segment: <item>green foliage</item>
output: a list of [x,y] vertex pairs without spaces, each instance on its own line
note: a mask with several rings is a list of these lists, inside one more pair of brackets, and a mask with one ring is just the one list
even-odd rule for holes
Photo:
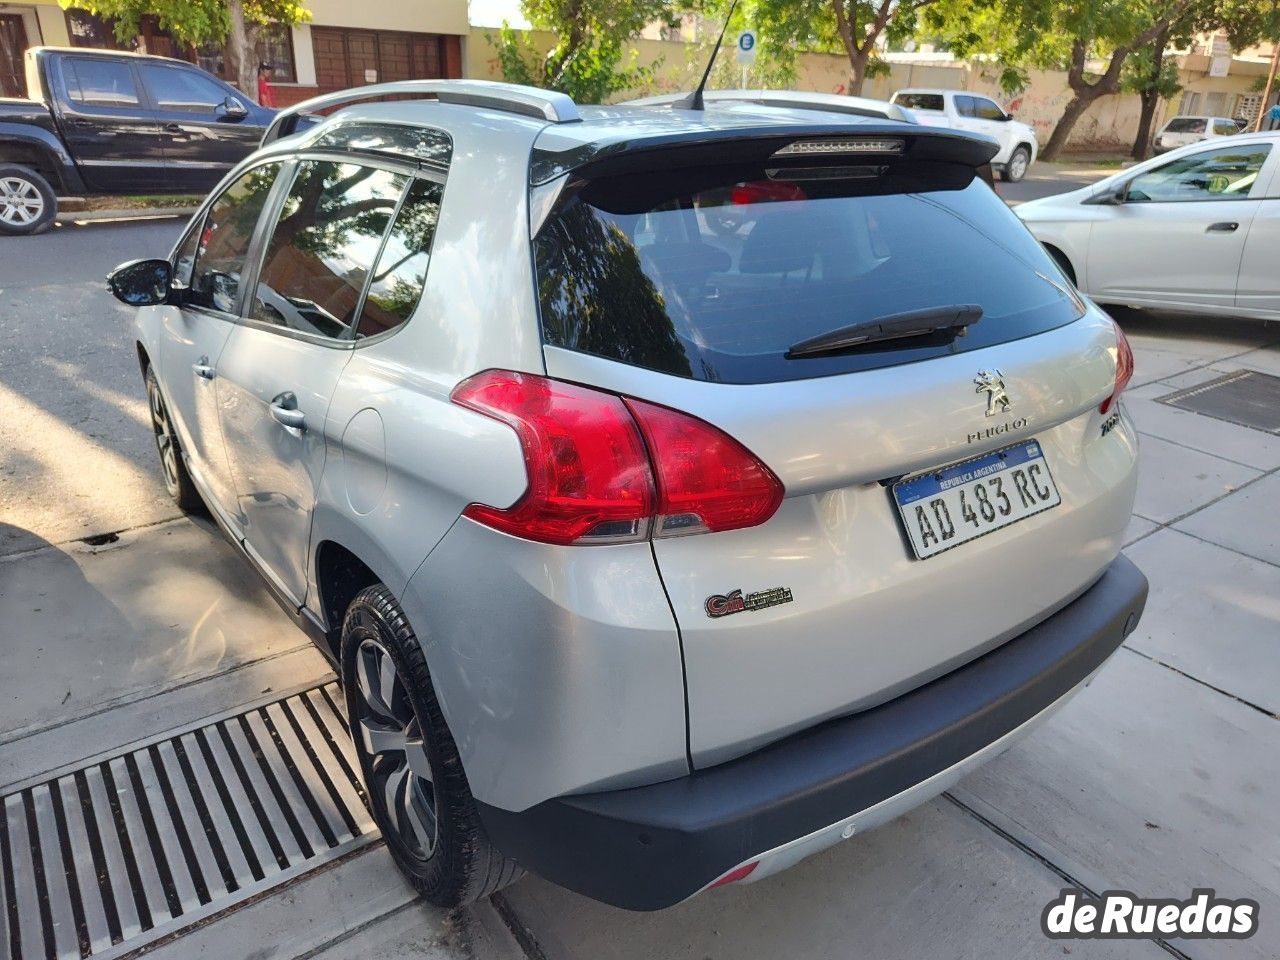
[[[161,29],[167,31],[179,41],[195,45],[224,42],[231,31],[231,17],[228,0],[57,0],[63,8],[77,7],[99,16],[113,19],[116,37],[122,44],[140,35],[142,17],[149,14],[157,17]],[[310,13],[300,0],[243,0],[242,4],[246,20],[255,25],[262,26],[275,23],[296,24],[310,19]]]
[[[1177,63],[1174,57],[1164,55],[1164,51],[1157,51],[1152,45],[1133,52],[1125,61],[1121,78],[1121,88],[1127,92],[1152,93],[1162,99],[1170,99],[1182,90]],[[1159,74],[1156,73],[1156,63],[1159,59]]]
[[861,93],[862,79],[887,72],[887,66],[877,58],[877,44],[882,38],[892,48],[915,36],[922,23],[921,12],[939,0],[749,0],[741,6],[735,18],[757,26],[770,43],[770,49],[781,66],[794,69],[795,56],[803,50],[843,54],[849,59],[851,68],[850,93]]
[[601,103],[613,93],[651,83],[657,65],[638,66],[636,50],[627,51],[627,46],[649,23],[662,22],[675,27],[682,9],[668,0],[523,0],[521,10],[535,30],[552,32],[555,38],[549,50],[538,48],[536,38],[505,23],[496,37],[490,36],[490,43],[495,46],[504,77],[509,81],[558,90],[583,103]]

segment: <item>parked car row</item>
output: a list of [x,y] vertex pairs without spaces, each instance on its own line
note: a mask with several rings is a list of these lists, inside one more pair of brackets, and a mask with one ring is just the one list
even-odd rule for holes
[[230,85],[184,61],[112,51],[39,47],[26,51],[27,100],[0,99],[0,234],[32,234],[47,229],[56,215],[58,195],[205,193],[257,146],[275,111],[264,109]]
[[449,906],[492,893],[527,869],[592,897],[633,909],[663,908],[716,885],[758,880],[923,802],[1024,735],[1088,681],[1138,624],[1147,581],[1119,552],[1136,491],[1136,434],[1119,401],[1134,361],[1120,328],[1074,289],[981,175],[1001,149],[988,135],[911,123],[900,107],[727,97],[599,108],[531,88],[463,81],[417,81],[331,95],[279,115],[256,151],[207,198],[167,258],[122,265],[110,286],[136,313],[137,349],[166,486],[184,510],[203,504],[340,671],[356,754],[375,818],[400,869],[430,901]]

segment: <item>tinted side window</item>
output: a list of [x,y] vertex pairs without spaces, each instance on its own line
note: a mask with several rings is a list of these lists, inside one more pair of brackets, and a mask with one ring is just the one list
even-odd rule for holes
[[352,322],[359,298],[407,179],[404,175],[369,167],[333,161],[306,161],[299,164],[297,174],[282,209],[266,253],[254,297],[251,317],[259,321],[314,335],[341,339]]
[[973,98],[972,102],[975,104],[976,111],[976,115],[979,119],[1001,121],[1005,119],[1005,113],[999,106],[989,99],[981,98]]
[[130,65],[122,62],[84,58],[68,58],[64,63],[64,72],[70,97],[75,102],[90,106],[106,106],[137,105],[140,100]]
[[280,169],[280,163],[270,163],[251,169],[229,187],[212,206],[200,230],[188,303],[227,312],[234,312],[236,308],[240,278],[254,230]]
[[918,110],[931,110],[940,112],[944,110],[944,100],[942,95],[926,93],[901,93],[894,96],[893,102],[909,109]]
[[1226,136],[1234,135],[1239,132],[1239,128],[1234,122],[1225,120],[1217,120],[1214,125],[1214,132],[1219,135]]
[[443,190],[440,184],[427,180],[416,180],[411,187],[374,270],[366,299],[356,331],[357,338],[372,336],[394,329],[409,319],[422,293]]
[[1270,143],[1222,147],[1172,161],[1136,177],[1131,181],[1126,194],[1126,202],[1174,202],[1208,200],[1246,200],[1271,149]]
[[955,96],[955,101],[957,113],[961,116],[970,117],[976,116],[975,99],[968,96]]
[[139,66],[143,83],[152,101],[159,109],[176,111],[213,112],[222,105],[229,94],[210,78],[183,68],[144,63]]

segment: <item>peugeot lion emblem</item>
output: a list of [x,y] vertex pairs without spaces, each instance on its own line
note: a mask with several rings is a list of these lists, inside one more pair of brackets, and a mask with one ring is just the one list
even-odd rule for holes
[[974,381],[976,385],[976,393],[988,392],[986,417],[993,417],[998,412],[1006,412],[1011,404],[1005,388],[1003,374],[997,367],[989,370],[980,370]]

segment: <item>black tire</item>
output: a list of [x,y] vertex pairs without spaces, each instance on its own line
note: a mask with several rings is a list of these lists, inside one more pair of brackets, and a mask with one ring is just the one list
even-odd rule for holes
[[1025,146],[1019,146],[1013,152],[1001,171],[1001,179],[1005,182],[1019,182],[1025,177],[1030,165],[1030,152]]
[[34,235],[49,229],[57,215],[57,199],[53,189],[45,178],[30,168],[13,164],[0,164],[0,234],[11,235]]
[[[452,908],[486,897],[517,880],[524,871],[492,846],[479,819],[455,742],[444,720],[421,647],[400,606],[388,588],[378,583],[359,592],[348,608],[342,625],[341,664],[348,719],[373,815],[396,864],[419,894],[437,907]],[[380,744],[391,744],[399,737],[405,747],[388,746],[374,753],[364,731],[377,732]],[[395,668],[390,689],[369,679],[384,676],[385,656]],[[424,751],[427,777],[419,776]],[[361,688],[377,686],[373,696]],[[420,838],[430,832],[430,844]]]
[[204,514],[205,505],[186,468],[177,436],[173,428],[167,407],[153,368],[148,364],[144,376],[153,433],[156,443],[163,477],[167,491],[181,511],[187,514]]

